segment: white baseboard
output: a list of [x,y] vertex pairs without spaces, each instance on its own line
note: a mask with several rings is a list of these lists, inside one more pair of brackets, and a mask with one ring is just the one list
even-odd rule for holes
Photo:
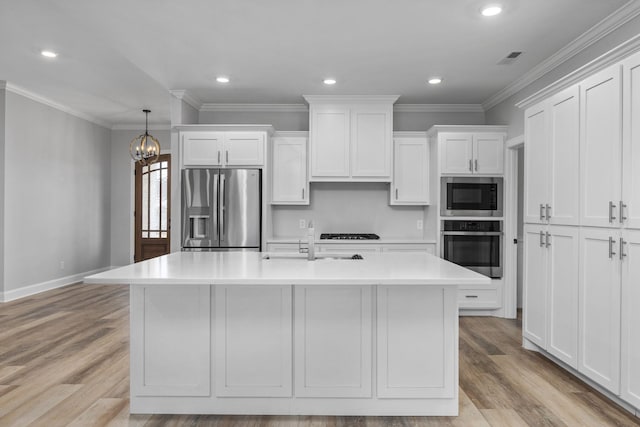
[[13,301],[18,299],[36,294],[68,285],[82,281],[84,277],[104,271],[109,270],[114,267],[109,266],[109,267],[97,269],[68,276],[44,282],[34,284],[0,293],[0,303]]

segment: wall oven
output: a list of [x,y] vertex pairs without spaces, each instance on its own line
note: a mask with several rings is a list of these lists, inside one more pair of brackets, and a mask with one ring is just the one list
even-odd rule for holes
[[502,221],[480,221],[444,220],[442,230],[442,258],[492,278],[501,278],[503,274],[502,254],[503,250],[503,242]]
[[473,217],[478,216],[499,217],[503,217],[503,178],[499,177],[441,177],[441,216],[469,216]]

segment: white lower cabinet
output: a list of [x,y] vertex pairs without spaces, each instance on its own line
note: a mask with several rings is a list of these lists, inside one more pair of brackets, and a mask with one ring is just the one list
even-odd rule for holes
[[627,231],[623,233],[623,238],[626,244],[622,244],[622,294],[621,357],[621,397],[639,409],[640,407],[640,284],[640,231]]
[[303,397],[372,397],[372,286],[295,286],[295,319],[296,329],[294,333],[295,349],[295,395]]
[[255,397],[266,396],[288,397],[292,395],[292,354],[291,336],[292,332],[292,286],[215,286],[215,336],[214,351],[216,376],[215,380],[217,396]]
[[554,226],[526,225],[524,233],[525,258],[524,273],[524,296],[523,333],[525,337],[573,368],[578,367],[578,316],[579,266],[579,228],[567,226]]
[[620,339],[621,269],[618,257],[618,241],[621,233],[617,229],[594,228],[583,227],[581,233],[580,309],[581,307],[580,322],[581,340],[579,356],[579,371],[608,390],[617,394],[620,388]]

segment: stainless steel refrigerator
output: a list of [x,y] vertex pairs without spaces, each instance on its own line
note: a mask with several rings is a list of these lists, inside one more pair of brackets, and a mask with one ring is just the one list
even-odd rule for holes
[[182,250],[260,250],[261,238],[261,171],[257,169],[184,169],[182,173]]

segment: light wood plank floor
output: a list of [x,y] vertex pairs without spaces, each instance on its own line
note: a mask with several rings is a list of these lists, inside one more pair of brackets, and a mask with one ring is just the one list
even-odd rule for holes
[[78,284],[0,305],[0,426],[220,426],[253,426],[257,427],[282,426],[381,426],[599,426],[640,426],[640,421],[544,358],[521,348],[521,326],[519,321],[490,318],[466,317],[460,319],[460,417],[372,417],[170,416],[128,415],[129,374],[128,291],[127,286],[102,286]]

